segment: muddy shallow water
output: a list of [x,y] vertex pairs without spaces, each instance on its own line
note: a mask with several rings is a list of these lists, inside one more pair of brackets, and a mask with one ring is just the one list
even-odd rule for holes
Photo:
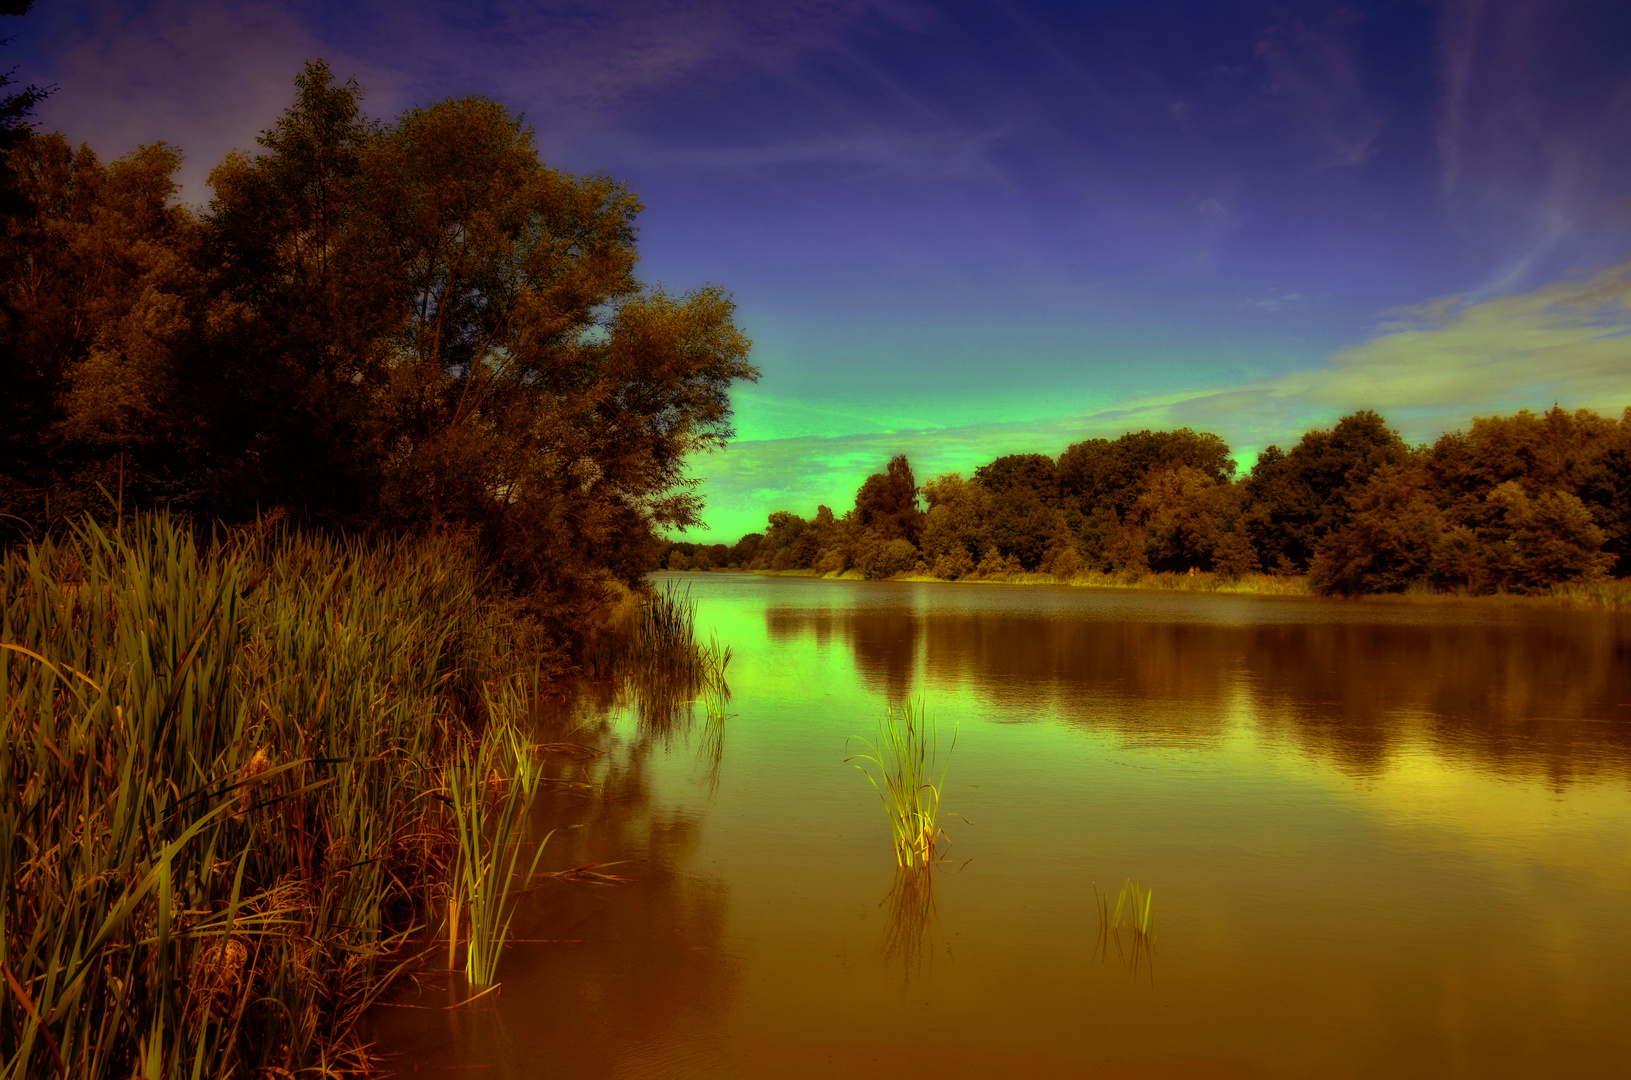
[[[604,862],[627,882],[550,880],[524,900],[496,996],[447,1012],[468,990],[436,972],[373,1018],[371,1035],[400,1070],[460,1077],[818,1077],[846,1075],[1223,1077],[1611,1075],[1626,1067],[1631,1038],[1631,619],[1615,615],[1473,605],[1419,605],[1046,588],[850,582],[687,573],[701,628],[732,647],[730,716],[722,727],[650,724],[607,692],[544,708],[547,737],[600,743],[602,758],[551,757],[546,868]],[[901,697],[922,695],[952,751],[941,819],[951,842],[928,880],[897,879],[880,799],[845,756]],[[1101,935],[1094,891],[1134,877],[1155,891],[1154,949]]]

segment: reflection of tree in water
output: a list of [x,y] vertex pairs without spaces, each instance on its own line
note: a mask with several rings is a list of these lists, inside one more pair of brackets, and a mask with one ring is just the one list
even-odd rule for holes
[[1133,743],[1205,746],[1220,740],[1244,706],[1260,731],[1361,775],[1378,772],[1409,740],[1422,739],[1438,753],[1511,775],[1544,775],[1556,783],[1605,774],[1631,774],[1631,623],[1622,617],[1573,612],[1489,612],[1487,621],[1473,622],[1446,608],[1438,619],[1402,608],[1397,621],[1334,621],[1353,612],[1333,605],[1331,622],[1278,622],[1251,625],[1036,615],[1000,611],[891,609],[807,611],[770,608],[772,633],[785,638],[817,627],[851,646],[858,670],[891,694],[911,687],[920,657],[925,682],[948,691],[967,686],[990,704],[1027,715],[1055,714],[1090,728],[1113,730]]
[[923,620],[911,614],[888,610],[850,609],[820,610],[771,608],[766,611],[767,628],[773,640],[786,640],[801,633],[812,633],[820,644],[836,636],[851,646],[859,672],[869,689],[891,702],[902,701],[911,696],[920,665],[924,631]]
[[[457,1011],[385,1009],[371,1036],[414,1061],[419,1071],[482,1069],[483,1076],[533,1076],[543,1064],[560,1075],[599,1076],[637,1072],[641,1051],[681,1030],[702,1035],[722,1024],[736,992],[739,968],[722,944],[730,897],[723,881],[696,873],[692,865],[701,836],[699,817],[654,803],[649,768],[666,731],[642,723],[629,739],[620,739],[610,723],[617,690],[589,684],[572,700],[545,703],[539,711],[538,739],[550,749],[545,773],[553,777],[535,810],[538,834],[554,829],[540,868],[549,872],[594,865],[634,879],[623,886],[599,884],[590,876],[545,879],[521,902],[499,973],[503,989],[490,1000]],[[427,974],[422,1005],[445,1006],[464,989]]]

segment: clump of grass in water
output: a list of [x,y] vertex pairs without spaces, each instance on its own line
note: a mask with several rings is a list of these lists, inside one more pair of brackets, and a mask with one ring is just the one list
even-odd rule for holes
[[[1100,925],[1099,948],[1101,955],[1107,955],[1109,944],[1113,941],[1118,952],[1136,973],[1141,962],[1146,962],[1152,957],[1155,940],[1155,929],[1153,915],[1153,890],[1142,886],[1138,881],[1129,879],[1122,885],[1112,910],[1108,890],[1102,892],[1094,885],[1095,896]],[[1131,951],[1123,951],[1121,931],[1124,927],[1131,932]]]
[[729,697],[725,673],[731,659],[731,650],[712,637],[707,645],[698,644],[695,634],[696,603],[687,587],[682,591],[671,584],[645,601],[633,626],[627,671],[628,684],[643,726],[666,735],[674,730],[688,728],[692,709],[699,697]]
[[464,969],[471,986],[485,989],[495,985],[494,974],[515,911],[517,891],[530,885],[550,834],[540,840],[519,884],[516,873],[526,841],[526,828],[539,788],[539,764],[530,744],[513,722],[526,714],[525,690],[512,682],[495,698],[489,694],[489,725],[477,743],[460,747],[445,772],[445,783],[457,837],[457,855],[448,908],[448,969],[455,968],[461,922],[468,927]]
[[[729,690],[723,679],[723,662],[718,666],[719,676],[704,686],[701,700],[704,710],[704,725],[699,750],[707,766],[706,775],[710,797],[717,793],[723,758],[725,723],[728,718],[725,709],[730,697]],[[722,653],[715,639],[708,648],[716,657]],[[723,652],[727,664],[729,655],[728,649]]]
[[[902,702],[900,709],[889,708],[878,730],[876,742],[858,739],[868,752],[847,757],[845,762],[855,762],[881,796],[890,820],[897,865],[903,867],[926,867],[932,862],[936,843],[943,834],[937,823],[945,772],[956,741],[955,733],[944,764],[939,762],[936,725],[927,719],[921,699],[915,708],[909,698]],[[936,764],[940,766],[939,776],[931,780]]]

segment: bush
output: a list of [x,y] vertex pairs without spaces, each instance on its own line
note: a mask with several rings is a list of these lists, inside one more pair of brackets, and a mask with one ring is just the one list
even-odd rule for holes
[[966,549],[960,545],[955,545],[935,560],[932,571],[935,576],[945,580],[954,581],[966,576],[974,571],[976,565]]
[[911,570],[918,560],[918,552],[908,540],[897,538],[882,546],[874,557],[872,562],[863,569],[868,580],[880,580]]
[[1059,553],[1053,561],[1051,569],[1055,577],[1062,582],[1068,581],[1085,571],[1086,565],[1084,561],[1074,548],[1067,548]]

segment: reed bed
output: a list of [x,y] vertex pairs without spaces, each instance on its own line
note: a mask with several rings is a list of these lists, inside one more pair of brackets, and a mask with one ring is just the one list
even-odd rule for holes
[[[71,534],[7,555],[0,567],[0,674],[5,690],[0,802],[0,1076],[157,1077],[338,1075],[365,1065],[354,1024],[406,962],[405,945],[444,916],[459,874],[498,875],[452,894],[479,927],[466,954],[473,978],[489,978],[504,933],[528,782],[510,724],[489,722],[492,694],[520,666],[515,633],[477,559],[454,541],[349,542],[266,530],[234,534],[203,546],[176,520],[152,515],[112,532],[87,522]],[[492,766],[506,784],[493,821],[464,820],[452,791],[475,792]]]
[[1606,578],[1593,581],[1560,583],[1551,587],[1551,597],[1561,601],[1567,606],[1625,611],[1631,609],[1631,579],[1617,579]]
[[[898,709],[888,708],[874,741],[857,739],[866,749],[865,753],[851,755],[844,760],[855,763],[881,796],[889,819],[897,867],[928,867],[933,860],[937,842],[944,834],[938,825],[943,778],[956,742],[955,732],[944,763],[939,760],[937,727],[926,715],[922,700],[915,705],[907,698]],[[938,764],[939,776],[933,776]]]

